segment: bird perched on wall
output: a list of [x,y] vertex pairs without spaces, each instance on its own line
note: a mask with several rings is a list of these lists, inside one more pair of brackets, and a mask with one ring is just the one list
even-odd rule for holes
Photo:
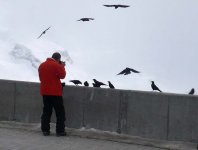
[[191,95],[193,95],[195,91],[193,87],[189,93]]
[[109,87],[113,89],[115,88],[113,84],[109,81],[108,80]]
[[109,7],[114,7],[116,9],[120,7],[121,8],[126,8],[131,6],[127,5],[123,5],[117,4],[119,5],[104,5],[102,6]]
[[101,85],[94,83],[92,83],[93,87],[98,87],[99,89]]
[[48,28],[42,32],[38,38],[36,39],[39,39],[42,35],[46,33],[46,31],[50,29],[52,27],[50,27]]
[[68,81],[71,82],[75,84],[77,86],[80,84],[82,84],[82,82],[78,80],[72,80]]
[[93,84],[94,87],[100,87],[102,85],[107,85],[101,82],[96,80],[97,79],[93,79],[94,83]]
[[152,82],[151,87],[153,90],[153,91],[156,90],[160,92],[163,92],[155,85],[154,81],[150,81]]
[[82,22],[87,21],[94,20],[94,18],[82,18],[76,21],[84,21]]
[[89,85],[90,84],[86,81],[83,83],[85,84],[83,85],[88,87]]
[[141,73],[140,72],[131,68],[126,67],[124,70],[117,74],[118,75],[124,74],[125,75],[131,74],[131,72],[137,73]]

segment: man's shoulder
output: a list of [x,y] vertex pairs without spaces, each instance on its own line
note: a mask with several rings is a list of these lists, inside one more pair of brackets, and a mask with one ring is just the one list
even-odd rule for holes
[[46,62],[50,61],[51,62],[57,62],[52,58],[48,58],[47,57]]

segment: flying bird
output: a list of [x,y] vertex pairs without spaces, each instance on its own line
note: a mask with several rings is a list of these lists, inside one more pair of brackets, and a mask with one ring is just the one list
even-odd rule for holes
[[82,82],[78,80],[72,80],[68,81],[71,82],[75,84],[77,86],[80,84],[82,84]]
[[113,84],[109,81],[108,80],[109,86],[110,88],[114,89],[115,88]]
[[83,83],[85,84],[83,85],[88,87],[89,85],[90,84],[86,81]]
[[152,82],[151,86],[154,92],[154,90],[156,90],[160,92],[163,92],[155,85],[154,81],[150,81]]
[[124,70],[117,74],[118,75],[122,74],[126,75],[131,74],[131,72],[137,73],[141,73],[140,72],[131,68],[126,67]]
[[36,39],[39,39],[42,35],[46,33],[46,31],[50,29],[52,27],[50,27],[48,28],[42,32],[38,38]]
[[96,87],[100,87],[102,85],[107,85],[103,83],[99,81],[98,81],[95,79],[93,79],[94,83],[93,86]]
[[94,20],[94,18],[82,18],[76,21],[84,21],[82,22],[87,21]]
[[104,5],[102,6],[110,7],[114,7],[116,9],[120,7],[121,8],[126,8],[131,6],[127,5],[123,5],[117,4],[119,5]]
[[195,91],[193,87],[189,93],[191,95],[193,95]]

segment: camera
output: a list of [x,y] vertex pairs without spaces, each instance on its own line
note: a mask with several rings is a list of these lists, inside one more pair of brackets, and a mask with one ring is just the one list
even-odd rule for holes
[[65,61],[59,61],[59,64],[65,65],[66,64]]
[[60,60],[59,63],[60,64],[65,64],[65,62]]

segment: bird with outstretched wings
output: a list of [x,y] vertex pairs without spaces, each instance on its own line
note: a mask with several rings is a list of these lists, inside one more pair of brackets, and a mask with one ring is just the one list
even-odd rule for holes
[[124,70],[117,74],[118,75],[124,74],[125,75],[131,74],[131,72],[137,73],[141,73],[140,72],[134,69],[126,67]]
[[109,7],[114,7],[116,9],[120,7],[121,8],[126,8],[131,6],[127,5],[123,5],[117,4],[119,5],[104,5],[102,6]]
[[84,21],[82,22],[87,21],[94,20],[94,18],[82,18],[76,21]]
[[47,29],[43,31],[37,39],[39,39],[42,35],[46,33],[46,31],[50,29],[52,27],[48,27]]

